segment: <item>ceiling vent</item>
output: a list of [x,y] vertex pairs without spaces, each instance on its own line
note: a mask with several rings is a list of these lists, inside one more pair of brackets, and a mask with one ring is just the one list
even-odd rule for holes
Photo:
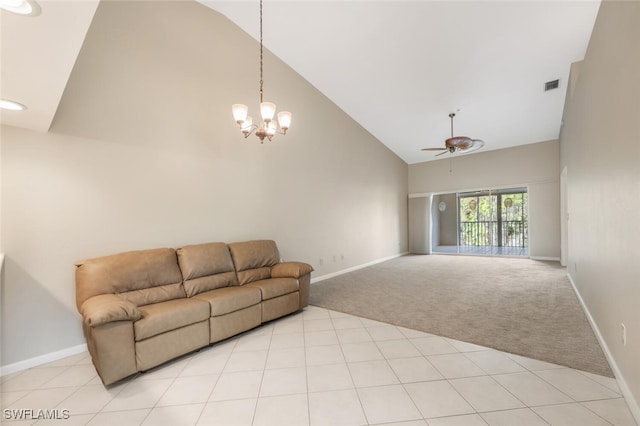
[[545,83],[544,86],[544,90],[545,92],[559,88],[559,79],[555,79],[557,80],[550,81]]

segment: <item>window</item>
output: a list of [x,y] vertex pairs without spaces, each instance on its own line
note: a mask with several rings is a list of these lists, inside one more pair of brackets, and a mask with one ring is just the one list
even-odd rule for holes
[[508,189],[489,190],[458,194],[459,226],[459,246],[469,252],[474,250],[467,250],[474,247],[488,249],[496,254],[519,255],[526,255],[528,250],[528,219],[527,215],[528,203],[528,194],[526,188],[512,188]]
[[435,195],[433,202],[439,207],[432,210],[432,246],[434,252],[520,256],[528,256],[528,195],[527,188],[512,188],[490,189],[477,191]]

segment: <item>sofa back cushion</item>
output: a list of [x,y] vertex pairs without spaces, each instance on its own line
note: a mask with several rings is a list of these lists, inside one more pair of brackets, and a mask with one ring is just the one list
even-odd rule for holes
[[182,277],[178,264],[175,250],[170,248],[161,248],[148,250],[132,251],[83,261],[76,264],[76,302],[79,309],[87,298],[102,294],[116,294],[122,298],[138,306],[186,297],[182,282]]
[[229,244],[229,248],[237,274],[238,280],[240,285],[263,279],[267,279],[271,277],[271,267],[280,262],[279,252],[275,242],[271,240],[254,240],[256,241],[239,242]]
[[238,284],[234,267],[228,247],[225,243],[205,243],[207,244],[190,245],[177,249],[178,260],[184,282],[184,287],[188,297],[207,291]]

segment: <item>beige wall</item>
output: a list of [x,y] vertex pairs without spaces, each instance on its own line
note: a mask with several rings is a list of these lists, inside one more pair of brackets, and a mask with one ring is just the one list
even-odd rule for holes
[[559,142],[555,140],[499,150],[482,152],[453,157],[451,173],[449,159],[413,164],[409,166],[409,194],[450,192],[510,186],[528,186],[530,202],[529,218],[530,234],[530,255],[535,258],[560,259],[560,205],[559,182],[560,178],[559,159]]
[[[579,76],[572,68],[573,90],[569,92],[565,108],[564,125],[561,137],[561,164],[567,171],[568,241],[567,265],[569,272],[594,321],[614,364],[618,378],[623,380],[636,418],[640,420],[640,308],[640,228],[638,224],[640,202],[640,2],[613,1],[605,0],[601,6],[585,58],[579,67]],[[622,345],[621,322],[626,325],[628,339],[626,347]]]
[[9,127],[2,128],[2,185],[1,250],[6,253],[2,307],[2,364],[7,365],[83,343],[80,320],[74,305],[73,261],[120,251],[205,242],[271,238],[277,240],[283,257],[312,263],[317,277],[407,251],[407,165],[287,66],[266,51],[265,62],[265,98],[294,113],[291,132],[261,146],[254,135],[244,141],[232,118],[230,104],[245,101],[256,116],[258,89],[258,43],[220,15],[195,2],[102,2],[99,6],[49,133],[41,133]]
[[[431,201],[430,217],[429,218],[430,222],[431,240],[430,238],[431,246],[432,250],[436,251],[437,246],[440,245],[440,237],[441,227],[440,218],[441,220],[439,209],[438,211],[438,206],[441,200],[441,196],[438,194],[430,195]],[[411,227],[411,222],[409,225],[409,237],[412,238],[414,230]]]
[[[458,244],[458,238],[457,234],[458,226],[457,203],[457,198],[456,194],[442,194],[438,196],[439,201],[435,203],[436,207],[436,211],[439,216],[439,245],[450,246],[454,246]],[[440,201],[444,201],[446,204],[445,212],[439,212],[438,205]]]
[[430,197],[417,197],[415,198],[409,198],[408,203],[409,228],[411,231],[409,234],[409,252],[413,254],[430,254],[430,246],[429,242],[432,237],[429,218],[429,213],[432,205]]

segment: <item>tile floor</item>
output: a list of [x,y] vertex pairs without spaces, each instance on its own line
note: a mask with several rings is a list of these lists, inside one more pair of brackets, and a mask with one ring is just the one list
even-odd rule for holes
[[[310,306],[302,312],[276,321],[106,388],[100,383],[87,352],[1,378],[2,421],[6,424],[111,425],[123,426],[132,425],[326,425],[330,426],[384,424],[415,426],[493,425],[498,426],[554,425],[635,425],[615,380],[458,341]],[[69,420],[8,421],[6,409],[68,409]]]

